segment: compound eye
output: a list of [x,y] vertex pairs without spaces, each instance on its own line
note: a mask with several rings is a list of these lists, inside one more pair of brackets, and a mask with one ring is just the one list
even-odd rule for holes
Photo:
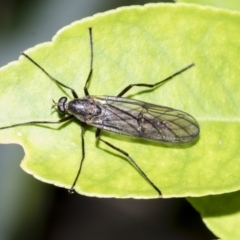
[[66,109],[65,105],[67,101],[67,98],[65,97],[61,97],[58,102],[58,111],[63,114],[66,113]]

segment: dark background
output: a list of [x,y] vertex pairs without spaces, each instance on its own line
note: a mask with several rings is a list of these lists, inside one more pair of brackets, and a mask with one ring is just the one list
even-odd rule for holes
[[[201,220],[200,216],[185,199],[148,200],[118,199],[103,199],[86,197],[75,194],[70,196],[67,191],[41,182],[21,170],[19,165],[24,153],[22,148],[18,145],[0,145],[0,240],[31,239],[49,239],[54,240],[73,239],[130,239],[134,238],[139,240],[144,239],[213,239],[214,237]],[[18,59],[20,52],[39,43],[50,40],[59,29],[72,22],[94,14],[118,7],[137,4],[144,4],[148,2],[143,0],[128,1],[120,0],[116,1],[110,0],[34,0],[0,0],[0,67],[11,61]]]

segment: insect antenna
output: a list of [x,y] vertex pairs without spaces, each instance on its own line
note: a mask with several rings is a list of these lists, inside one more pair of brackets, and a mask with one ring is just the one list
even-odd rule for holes
[[53,104],[51,108],[51,109],[55,108],[58,104],[57,101],[56,103],[54,99],[52,99]]

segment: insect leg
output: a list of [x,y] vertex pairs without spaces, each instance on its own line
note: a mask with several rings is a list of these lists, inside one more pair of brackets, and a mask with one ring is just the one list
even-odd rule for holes
[[72,193],[74,193],[74,188],[77,182],[81,172],[83,163],[85,156],[85,149],[84,134],[84,128],[81,124],[81,131],[82,147],[82,157],[80,163],[79,169],[76,176],[74,181],[70,189],[69,190],[70,195]]
[[121,97],[122,96],[127,92],[133,87],[136,86],[140,87],[144,87],[153,88],[171,79],[185,71],[194,66],[194,63],[191,64],[180,70],[168,77],[154,84],[139,83],[137,84],[131,84],[124,88],[117,96],[117,97]]
[[85,95],[88,96],[90,95],[88,90],[87,86],[91,78],[93,69],[93,47],[92,32],[92,28],[89,28],[89,32],[90,44],[90,69],[87,79],[85,83],[84,90]]
[[96,134],[96,138],[104,143],[115,150],[119,152],[128,158],[129,161],[148,183],[156,190],[160,197],[162,196],[162,194],[160,190],[158,188],[148,177],[141,169],[128,153],[121,149],[104,140],[101,137],[100,139],[101,129],[97,129]]
[[43,72],[53,81],[61,86],[70,90],[71,90],[72,94],[74,98],[78,98],[78,96],[74,89],[73,89],[62,83],[58,80],[56,79],[52,76],[43,68],[35,61],[33,59],[23,52],[21,54],[25,56],[28,59],[35,65]]
[[70,120],[73,116],[74,115],[70,115],[68,116],[67,116],[57,121],[32,121],[21,123],[16,124],[4,127],[1,127],[0,130],[11,128],[24,125],[40,124],[59,124],[66,121]]

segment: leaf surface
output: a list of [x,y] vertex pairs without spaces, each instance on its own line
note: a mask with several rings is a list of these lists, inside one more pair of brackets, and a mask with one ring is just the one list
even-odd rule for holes
[[[240,14],[225,11],[180,4],[151,4],[143,6],[137,6],[122,8],[93,16],[73,23],[59,31],[54,37],[52,42],[43,43],[24,52],[30,56],[48,72],[61,82],[75,89],[79,96],[84,96],[83,88],[89,71],[90,59],[90,52],[88,28],[92,26],[94,51],[93,74],[89,88],[91,95],[110,95],[115,96],[126,86],[131,83],[154,83],[161,80],[193,62],[197,65],[169,82],[153,90],[138,88],[132,89],[126,96],[148,102],[178,109],[189,113],[197,119],[201,128],[200,138],[193,143],[181,145],[165,144],[117,135],[113,133],[103,133],[102,137],[116,146],[128,152],[153,182],[161,189],[164,197],[203,196],[234,191],[240,188],[239,178],[240,174],[240,154],[239,145],[240,139],[239,82],[240,68],[238,62],[240,45],[238,35],[240,20]],[[21,166],[27,172],[44,181],[67,188],[71,186],[78,170],[81,157],[80,123],[76,120],[60,125],[26,126],[2,130],[0,136],[1,143],[18,143],[23,146],[26,154]],[[55,111],[51,109],[53,98],[56,102],[62,95],[72,99],[70,91],[59,87],[25,57],[20,57],[19,61],[12,62],[0,70],[0,94],[1,126],[34,120],[54,121],[62,117]],[[118,197],[151,198],[158,197],[156,192],[128,162],[126,158],[103,144],[95,142],[95,128],[90,127],[85,131],[86,153],[82,173],[75,189],[81,194],[102,197]]]
[[176,0],[176,2],[189,3],[193,3],[203,5],[213,6],[215,7],[227,9],[232,10],[239,11],[240,9],[240,4],[239,0],[223,0],[219,1],[213,0]]

